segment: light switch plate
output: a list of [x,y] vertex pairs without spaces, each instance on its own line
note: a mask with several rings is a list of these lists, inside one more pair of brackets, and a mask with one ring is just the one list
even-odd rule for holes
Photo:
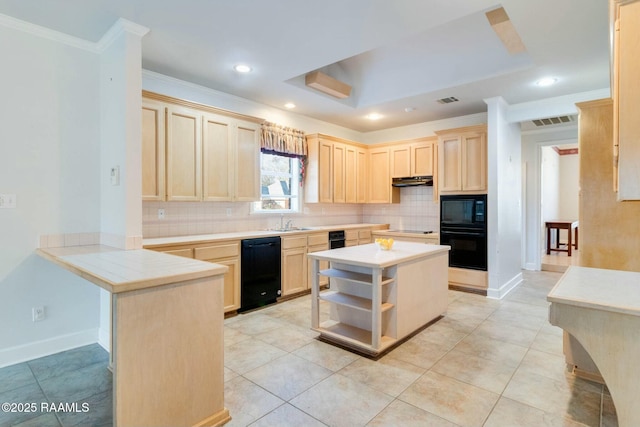
[[5,208],[16,208],[17,206],[16,195],[14,194],[0,194],[0,209]]
[[115,166],[111,168],[110,173],[110,177],[111,185],[116,186],[120,185],[120,170],[119,166]]

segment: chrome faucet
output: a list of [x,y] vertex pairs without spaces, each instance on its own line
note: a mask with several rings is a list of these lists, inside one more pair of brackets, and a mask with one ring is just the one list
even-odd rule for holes
[[284,230],[284,214],[281,214],[280,221],[280,230]]
[[292,228],[292,224],[293,220],[291,219],[290,219],[286,222],[285,229],[286,230],[290,230]]

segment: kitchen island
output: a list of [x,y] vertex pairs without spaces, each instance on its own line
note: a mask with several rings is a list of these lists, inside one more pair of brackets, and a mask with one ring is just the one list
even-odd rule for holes
[[112,326],[111,349],[113,376],[113,426],[221,426],[230,419],[228,410],[224,407],[223,326],[223,276],[227,270],[226,266],[144,250],[123,250],[102,245],[38,248],[39,255],[110,292],[112,308]]
[[550,323],[563,329],[577,339],[591,357],[605,381],[615,405],[620,427],[631,427],[640,426],[640,411],[637,405],[637,397],[640,393],[640,372],[637,365],[640,358],[640,341],[637,334],[640,329],[640,273],[634,272],[571,266],[565,273],[548,295],[547,299],[551,303],[549,315]]
[[[312,261],[312,328],[320,333],[320,338],[370,356],[379,356],[418,330],[444,314],[448,303],[448,256],[449,246],[431,245],[409,242],[395,242],[391,250],[383,251],[375,244],[370,244],[316,252],[307,255]],[[320,293],[320,276],[330,277],[330,290]],[[320,301],[327,301],[330,305],[329,317],[321,319]],[[329,262],[329,269],[320,270],[320,262]]]

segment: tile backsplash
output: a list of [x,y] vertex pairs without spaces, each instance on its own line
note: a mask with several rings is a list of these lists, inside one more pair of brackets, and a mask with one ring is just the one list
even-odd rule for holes
[[424,231],[431,230],[435,232],[439,232],[439,204],[433,201],[433,187],[429,186],[418,186],[414,187],[405,187],[401,188],[401,203],[397,204],[371,204],[363,205],[363,222],[372,223],[388,223],[391,229],[420,230]]
[[[251,202],[157,202],[143,202],[143,237],[149,238],[259,230],[274,228],[280,225],[280,214],[251,213]],[[294,226],[302,227],[309,226],[361,223],[389,223],[392,228],[419,229],[438,231],[439,225],[439,212],[438,205],[432,201],[432,187],[407,187],[401,189],[401,203],[392,205],[332,204],[304,204],[302,213],[284,215],[285,221],[291,218]],[[164,218],[159,220],[159,209],[164,209]]]

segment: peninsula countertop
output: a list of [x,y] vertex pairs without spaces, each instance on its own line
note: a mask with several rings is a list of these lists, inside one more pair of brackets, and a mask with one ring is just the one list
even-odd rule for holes
[[187,258],[179,257],[145,249],[133,250],[125,250],[102,245],[88,245],[86,246],[76,246],[38,249],[37,253],[44,258],[74,273],[112,293],[125,292],[170,284],[177,282],[224,274],[229,267],[221,265]]
[[640,273],[634,272],[613,270],[585,267],[571,266],[566,272],[547,296],[549,302],[576,306],[626,314],[640,317]]
[[396,241],[391,250],[385,251],[380,249],[375,243],[316,252],[307,254],[309,258],[343,263],[372,268],[384,268],[399,264],[449,251],[451,246],[441,245],[427,245],[420,243]]

